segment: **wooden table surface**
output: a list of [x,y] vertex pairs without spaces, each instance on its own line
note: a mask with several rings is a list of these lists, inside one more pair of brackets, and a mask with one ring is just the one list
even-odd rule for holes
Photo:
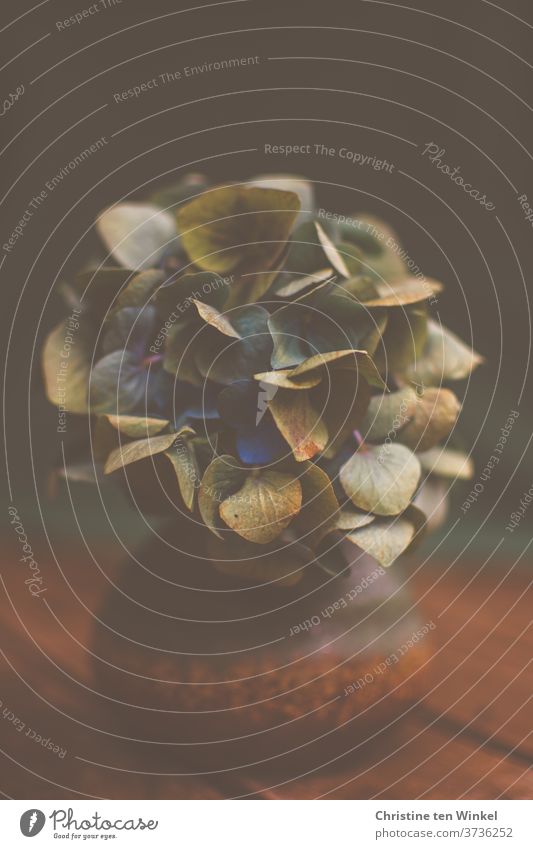
[[[105,730],[109,703],[95,692],[90,653],[91,611],[95,611],[115,567],[108,566],[106,578],[80,550],[56,551],[57,560],[40,561],[48,582],[48,606],[30,597],[17,564],[20,553],[10,544],[4,549],[2,577],[3,611],[0,622],[1,776],[0,789],[7,798],[57,799],[76,798],[303,798],[510,799],[533,798],[532,676],[530,666],[533,653],[531,626],[531,569],[493,561],[489,566],[431,561],[430,566],[416,569],[410,582],[425,621],[436,621],[432,659],[418,672],[421,700],[388,728],[380,729],[336,766],[290,780],[257,773],[190,776],[185,769],[161,769],[176,775],[143,775],[142,745],[119,742]],[[40,745],[34,734],[66,750],[63,758]]]

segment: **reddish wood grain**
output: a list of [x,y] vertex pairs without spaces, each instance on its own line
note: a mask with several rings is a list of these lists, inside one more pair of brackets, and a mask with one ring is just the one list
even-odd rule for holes
[[[91,641],[92,615],[117,570],[108,557],[105,576],[82,553],[61,552],[62,573],[52,559],[44,564],[48,581],[47,604],[30,597],[16,565],[16,550],[4,552],[1,625],[0,694],[3,708],[25,725],[22,731],[7,717],[0,721],[1,792],[13,798],[227,798],[231,797],[276,798],[532,798],[533,779],[527,769],[533,750],[531,727],[531,661],[532,653],[530,572],[514,569],[508,577],[505,563],[493,564],[474,577],[475,569],[436,567],[422,569],[411,581],[425,618],[436,622],[434,655],[418,673],[423,699],[406,717],[333,765],[297,778],[257,772],[191,776],[194,768],[180,767],[178,758],[161,758],[161,775],[144,775],[143,745],[119,738],[111,722],[113,706],[95,687],[91,670]],[[67,752],[61,759],[25,733],[29,727]]]

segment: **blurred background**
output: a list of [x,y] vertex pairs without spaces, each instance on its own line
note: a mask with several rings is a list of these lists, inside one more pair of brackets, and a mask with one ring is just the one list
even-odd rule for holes
[[[28,497],[31,510],[59,444],[54,412],[44,400],[38,355],[44,336],[62,313],[57,286],[95,254],[96,240],[90,228],[99,210],[123,197],[141,198],[190,170],[202,170],[215,180],[241,179],[259,173],[292,171],[314,181],[320,206],[335,213],[374,212],[398,231],[406,251],[427,276],[443,280],[447,287],[436,308],[439,318],[487,358],[463,388],[464,408],[459,427],[481,473],[512,410],[520,411],[503,456],[476,504],[463,516],[458,509],[471,488],[456,487],[450,518],[462,518],[450,543],[475,536],[475,546],[491,546],[532,481],[528,414],[531,410],[529,283],[533,258],[532,222],[526,220],[518,196],[531,194],[531,109],[527,104],[531,69],[527,59],[532,27],[519,19],[527,4],[514,3],[505,15],[490,3],[432,3],[412,9],[386,2],[333,3],[326,12],[322,4],[232,3],[168,17],[169,3],[151,3],[149,24],[144,3],[125,2],[59,32],[53,24],[72,13],[71,3],[47,3],[2,34],[10,57],[40,37],[40,42],[4,68],[4,92],[25,84],[26,93],[4,118],[8,144],[4,154],[4,233],[7,237],[34,195],[79,152],[103,135],[108,143],[58,184],[39,208],[3,265],[3,339],[8,348],[6,432],[10,470],[19,500]],[[431,142],[446,152],[440,157],[490,200],[496,208],[489,212],[429,162],[422,150]],[[314,153],[314,144],[351,150],[393,163],[392,173]],[[163,73],[182,70],[182,78],[117,104],[112,95]],[[184,69],[234,56],[260,57],[257,64],[184,76]],[[284,156],[264,153],[265,144],[310,144],[311,154]],[[21,6],[7,3],[3,16],[8,22]],[[512,534],[513,546],[525,528]],[[481,533],[474,533],[490,513]]]

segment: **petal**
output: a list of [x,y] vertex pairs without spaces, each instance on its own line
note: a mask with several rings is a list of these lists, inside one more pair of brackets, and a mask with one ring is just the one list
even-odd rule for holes
[[121,266],[140,270],[156,266],[167,250],[170,243],[177,243],[177,231],[174,218],[170,213],[162,211],[155,206],[149,204],[123,203],[105,210],[101,214],[97,222],[97,230],[107,248]]
[[125,414],[137,412],[146,396],[148,373],[140,364],[135,355],[129,351],[114,351],[101,359],[92,370],[90,381],[90,390],[89,399],[91,412],[96,413]]
[[156,309],[152,306],[148,306],[141,309],[134,307],[126,307],[117,311],[110,320],[103,336],[103,349],[105,353],[126,349],[132,352],[139,360],[143,357],[156,330]]
[[269,411],[263,417],[257,427],[239,432],[236,442],[237,451],[241,460],[250,465],[261,465],[271,463],[291,454],[291,448],[278,430]]

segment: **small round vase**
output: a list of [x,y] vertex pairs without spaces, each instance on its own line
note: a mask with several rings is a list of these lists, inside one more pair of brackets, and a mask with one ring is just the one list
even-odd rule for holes
[[287,773],[336,760],[399,716],[417,696],[415,672],[428,656],[430,639],[420,638],[421,621],[396,566],[387,571],[348,544],[346,571],[334,578],[310,566],[299,583],[289,588],[273,584],[254,585],[219,573],[204,556],[207,530],[191,521],[181,520],[164,527],[125,563],[115,587],[110,590],[97,616],[93,644],[98,690],[107,696],[109,714],[121,736],[155,743],[145,751],[159,764],[163,755],[199,771],[253,766]]

